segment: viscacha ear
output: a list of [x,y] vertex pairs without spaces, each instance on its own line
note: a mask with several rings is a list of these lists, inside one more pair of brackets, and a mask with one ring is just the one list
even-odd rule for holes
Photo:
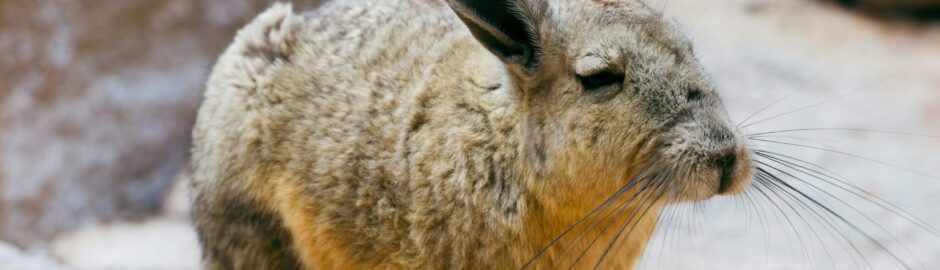
[[530,67],[535,65],[539,48],[537,43],[541,37],[536,30],[543,19],[546,10],[544,0],[447,0],[450,6],[469,29],[473,36],[486,48],[505,62]]

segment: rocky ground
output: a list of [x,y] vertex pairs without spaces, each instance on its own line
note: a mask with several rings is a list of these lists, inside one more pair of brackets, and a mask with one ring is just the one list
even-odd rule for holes
[[[111,1],[113,5],[96,5],[48,0],[0,2],[0,48],[16,56],[0,58],[0,73],[9,88],[0,93],[0,238],[12,245],[0,244],[0,269],[197,269],[199,254],[194,234],[187,220],[188,204],[182,169],[192,117],[199,98],[202,81],[216,55],[230,38],[233,30],[270,1]],[[739,121],[782,97],[786,99],[748,121],[747,133],[795,128],[846,128],[940,135],[940,23],[908,20],[853,11],[827,1],[793,0],[654,0],[649,3],[676,19],[696,42],[697,54],[719,86],[732,118]],[[831,169],[870,193],[859,199],[837,188],[815,182],[867,215],[860,215],[834,199],[821,199],[883,245],[883,249],[845,225],[828,231],[825,222],[804,215],[811,226],[801,225],[801,218],[790,212],[791,224],[766,201],[757,211],[744,199],[720,199],[704,204],[673,208],[683,219],[668,219],[639,267],[648,269],[902,269],[889,254],[894,254],[916,269],[933,269],[940,264],[940,237],[895,214],[871,205],[866,199],[880,197],[940,228],[940,177],[940,139],[914,135],[854,131],[820,130],[785,134],[774,139],[840,150],[842,154],[756,141],[756,147],[786,153]],[[818,198],[826,195],[803,186]],[[853,245],[840,241],[843,232]]]

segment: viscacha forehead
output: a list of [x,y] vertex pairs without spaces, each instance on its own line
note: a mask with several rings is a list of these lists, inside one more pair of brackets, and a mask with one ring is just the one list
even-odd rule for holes
[[641,2],[629,0],[567,0],[563,1],[550,1],[553,15],[553,21],[556,42],[564,43],[567,50],[565,54],[571,57],[583,57],[591,54],[602,57],[618,57],[623,53],[633,53],[642,54],[644,50],[657,50],[680,58],[691,54],[691,43],[674,24]]
[[581,21],[580,25],[587,26],[601,26],[605,24],[628,20],[643,20],[661,16],[643,2],[632,0],[561,0],[559,1],[547,1],[555,18],[565,20],[565,24],[569,25],[577,21]]

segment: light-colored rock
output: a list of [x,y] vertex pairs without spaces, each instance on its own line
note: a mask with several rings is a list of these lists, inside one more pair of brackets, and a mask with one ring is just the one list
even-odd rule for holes
[[11,270],[64,270],[69,269],[59,265],[51,259],[40,255],[29,255],[24,253],[13,246],[2,242],[0,242],[0,269]]
[[56,238],[51,245],[55,257],[75,269],[97,270],[101,269],[142,270],[178,270],[199,269],[201,255],[195,233],[186,219],[159,218],[139,223],[118,223],[81,229]]

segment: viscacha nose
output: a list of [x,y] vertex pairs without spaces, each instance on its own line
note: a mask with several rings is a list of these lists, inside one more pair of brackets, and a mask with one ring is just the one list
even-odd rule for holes
[[720,181],[720,185],[718,193],[725,193],[731,187],[732,183],[732,177],[737,160],[736,155],[733,150],[723,153],[714,160],[714,163],[719,169],[721,173]]
[[721,174],[719,193],[723,193],[729,190],[733,184],[732,179],[735,167],[737,162],[736,144],[733,132],[728,127],[721,125],[715,125],[707,130],[706,140],[709,140],[711,146],[713,147],[710,154],[713,166],[717,168]]

